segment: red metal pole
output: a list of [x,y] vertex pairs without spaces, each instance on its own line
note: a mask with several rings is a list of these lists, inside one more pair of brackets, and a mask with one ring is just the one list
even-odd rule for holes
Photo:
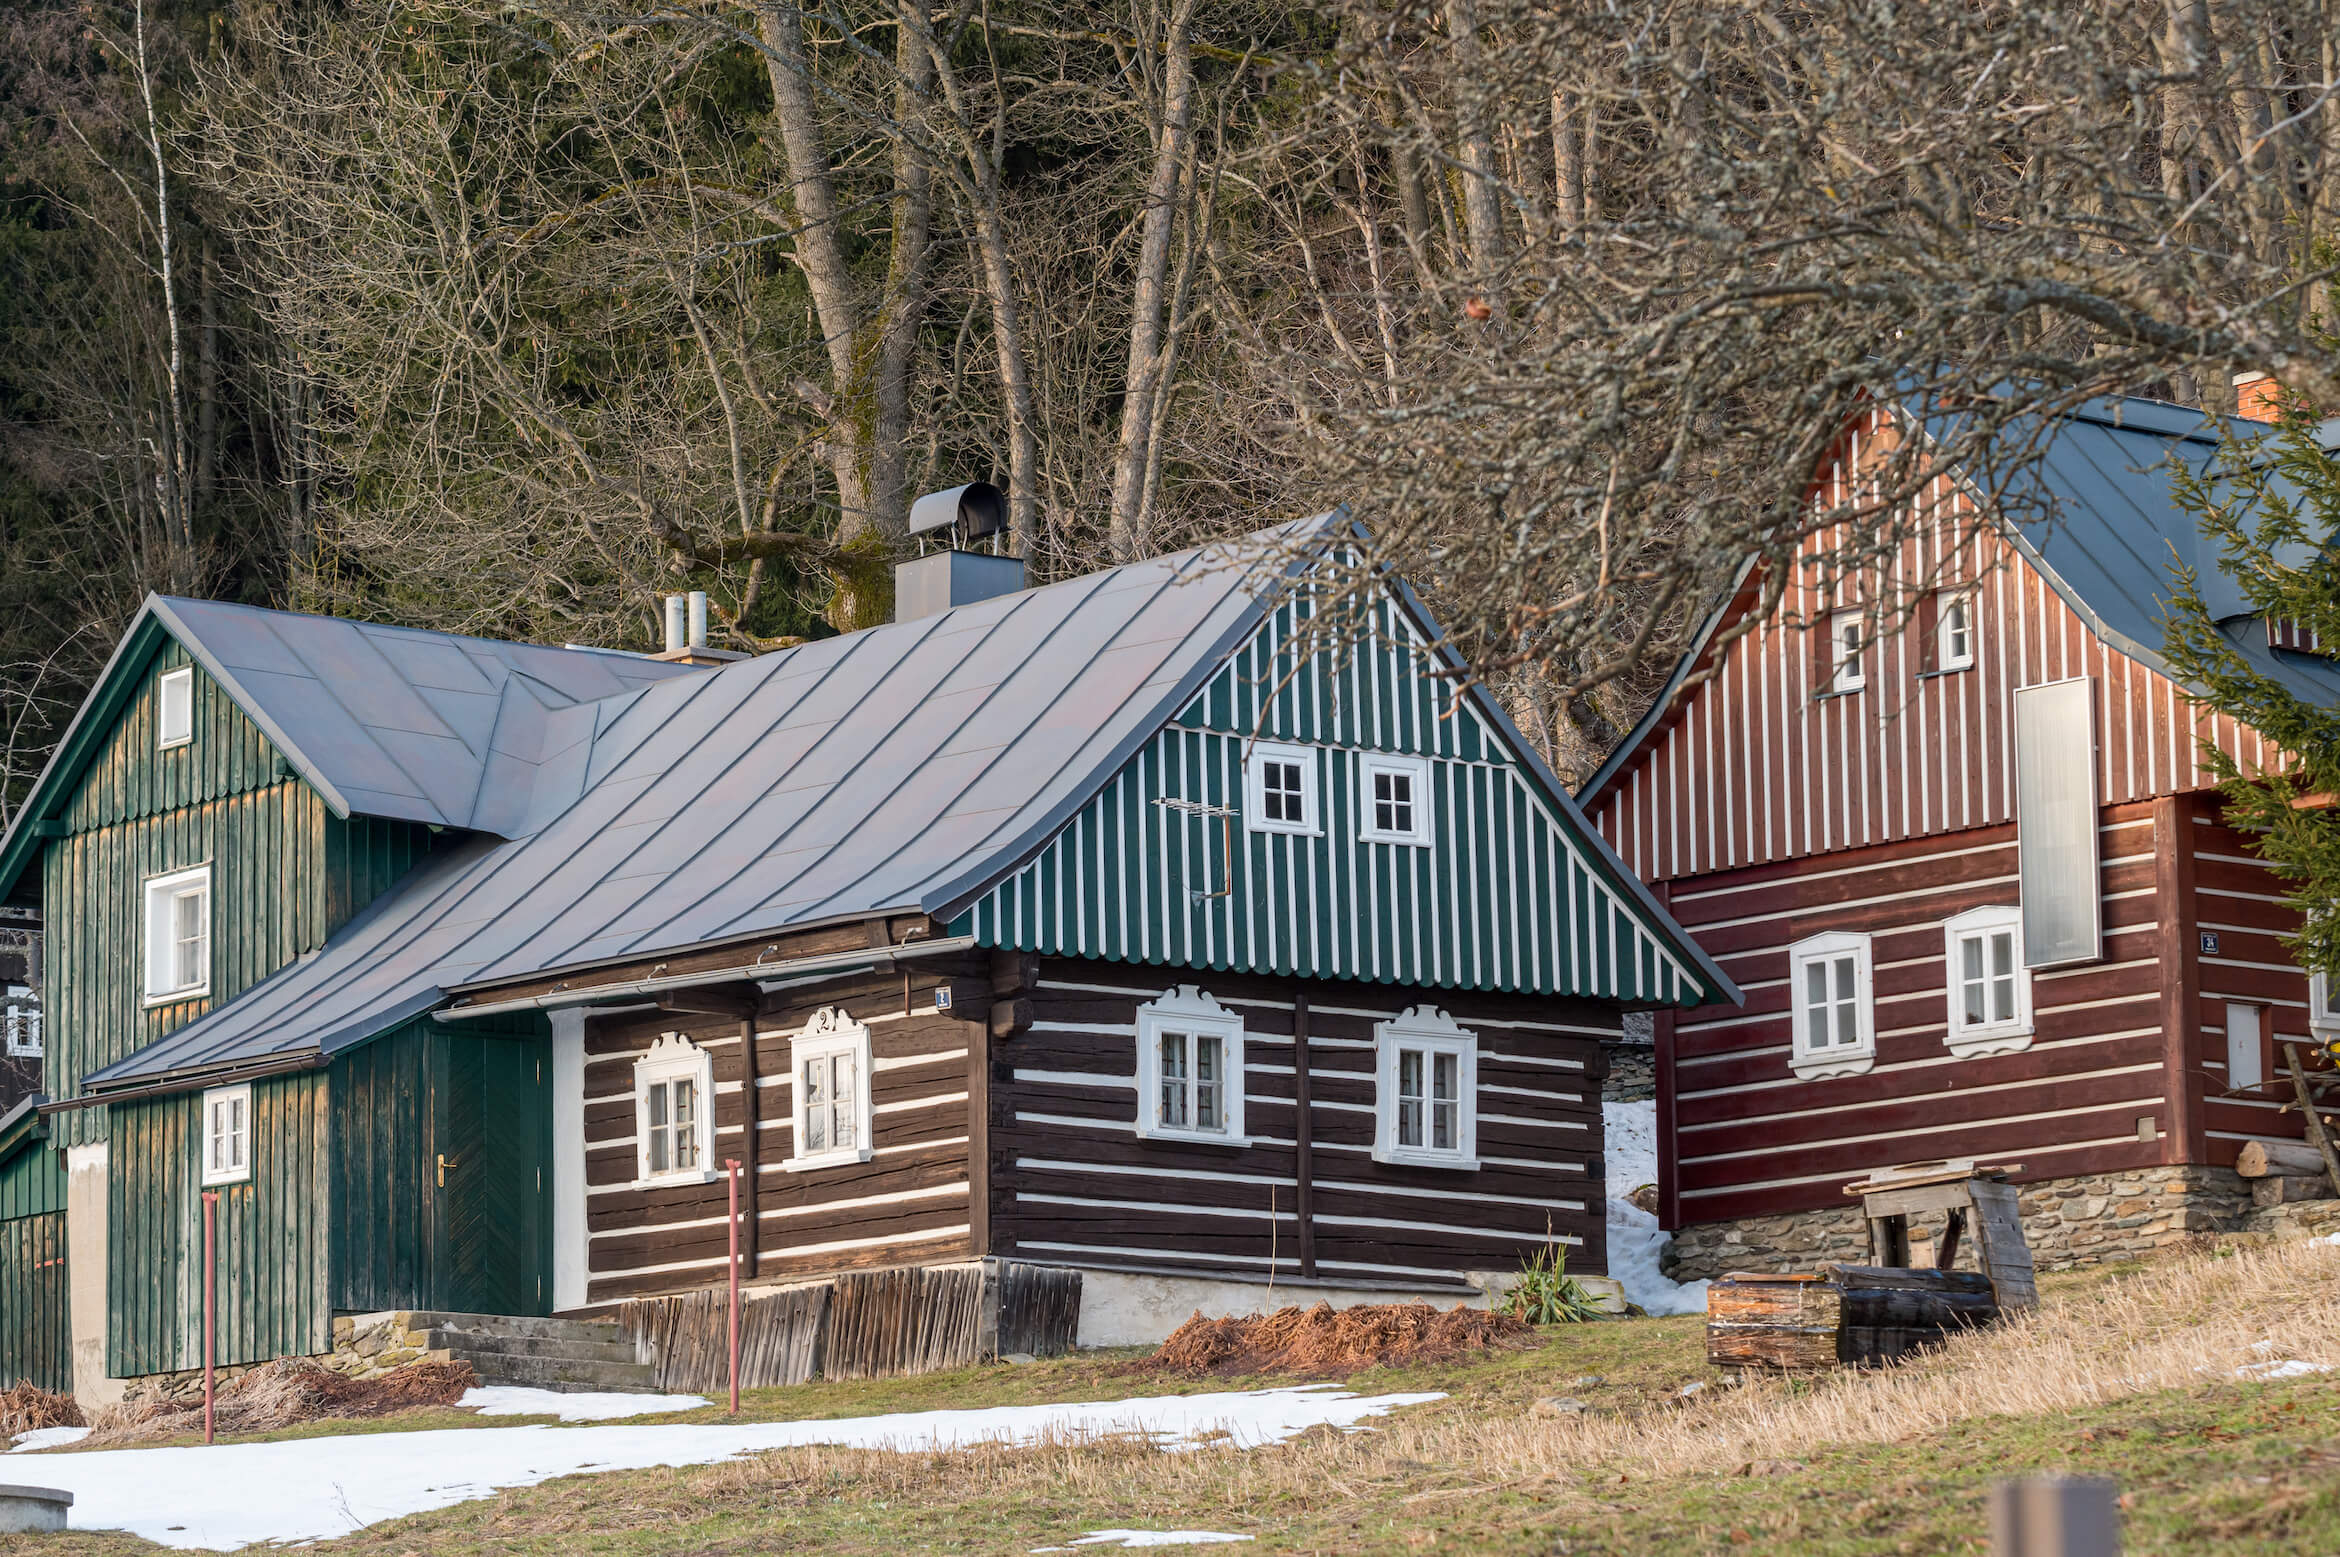
[[204,1440],[207,1445],[214,1443],[215,1411],[215,1238],[216,1207],[219,1195],[214,1191],[202,1192],[204,1232]]
[[741,1305],[740,1288],[740,1237],[739,1214],[741,1162],[730,1158],[726,1163],[729,1192],[729,1299],[728,1304],[730,1412],[736,1416],[740,1407]]

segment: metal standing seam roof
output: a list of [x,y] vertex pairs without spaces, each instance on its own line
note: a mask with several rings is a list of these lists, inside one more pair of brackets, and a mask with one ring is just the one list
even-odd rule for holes
[[[2173,499],[2173,462],[2200,472],[2209,466],[2227,434],[2246,440],[2266,436],[2268,425],[2240,418],[2220,418],[2165,402],[2132,397],[2096,402],[2053,418],[2050,426],[2018,421],[2004,435],[2011,447],[2037,443],[2036,458],[2008,470],[1998,502],[2010,540],[2073,611],[2112,647],[2184,686],[2161,650],[2178,565],[2194,568],[2205,604],[2246,663],[2311,702],[2340,702],[2340,661],[2272,648],[2236,581],[2220,570],[2217,545]],[[1709,616],[1648,714],[1577,793],[1590,801],[1621,771],[1664,719],[1743,590],[1752,560],[1738,574],[1724,605]],[[2337,420],[2321,434],[2328,446],[2340,428]]]
[[1166,557],[727,665],[545,716],[527,801],[506,803],[519,838],[470,837],[424,864],[312,954],[167,1037],[86,1079],[100,1086],[355,1044],[441,1003],[450,988],[885,912],[939,911],[1035,849],[1193,690],[1261,618],[1291,542],[1346,521],[1336,514],[1253,536],[1248,562],[1218,547]]

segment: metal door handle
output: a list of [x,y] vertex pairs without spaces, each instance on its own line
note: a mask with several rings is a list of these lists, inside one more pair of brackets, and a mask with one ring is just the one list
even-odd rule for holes
[[438,1186],[443,1188],[446,1183],[446,1173],[448,1168],[461,1165],[456,1159],[452,1159],[443,1154],[437,1154],[437,1178]]

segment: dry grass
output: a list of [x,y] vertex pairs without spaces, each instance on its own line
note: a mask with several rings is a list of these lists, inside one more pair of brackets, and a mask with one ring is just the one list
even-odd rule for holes
[[1206,1318],[1198,1312],[1169,1336],[1153,1354],[1132,1365],[1132,1372],[1228,1376],[1274,1373],[1304,1378],[1345,1377],[1368,1367],[1406,1367],[1455,1362],[1473,1355],[1534,1344],[1535,1329],[1512,1315],[1457,1306],[1444,1310],[1422,1301],[1398,1304],[1364,1305],[1337,1311],[1326,1301],[1308,1308],[1288,1307],[1265,1315]]
[[[353,1379],[302,1357],[269,1362],[235,1378],[217,1392],[214,1415],[218,1433],[229,1436],[268,1433],[319,1421],[364,1419],[455,1402],[478,1381],[469,1363],[421,1361],[366,1380]],[[199,1396],[181,1400],[158,1400],[98,1409],[89,1424],[94,1431],[76,1449],[129,1447],[166,1441],[200,1429],[203,1405]]]

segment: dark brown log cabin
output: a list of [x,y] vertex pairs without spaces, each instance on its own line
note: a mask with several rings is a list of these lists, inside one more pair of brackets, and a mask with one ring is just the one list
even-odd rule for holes
[[[326,812],[393,809],[419,823],[412,866],[306,953],[99,1063],[57,1066],[61,1109],[162,1121],[113,1142],[109,1174],[153,1187],[139,1235],[159,1269],[187,1254],[179,1184],[198,1149],[270,1170],[253,1194],[316,1257],[254,1304],[239,1362],[309,1344],[335,1312],[407,1308],[579,1313],[721,1285],[736,1232],[752,1284],[996,1262],[1050,1266],[1145,1291],[1107,1327],[1116,1340],[1291,1286],[1474,1295],[1552,1240],[1586,1273],[1604,1263],[1599,1044],[1631,1010],[1733,1000],[1736,992],[1606,846],[1402,587],[1372,603],[1362,638],[1338,652],[1306,636],[1314,571],[1351,532],[1335,517],[1026,591],[1013,560],[953,551],[906,564],[901,595],[931,614],[747,660],[681,648],[656,665],[181,602],[155,604],[136,630],[192,661],[202,696],[269,730],[268,772],[300,774]],[[177,1367],[183,1336],[109,1351],[123,1373]],[[127,653],[116,702],[141,697],[152,654]]]
[[[2032,1235],[2048,1259],[2087,1258],[2230,1224],[2243,1205],[2228,1166],[2248,1138],[2298,1134],[2276,1038],[2339,1031],[2277,939],[2296,924],[2281,885],[2221,818],[2200,754],[2206,741],[2253,767],[2268,755],[2256,732],[2195,703],[2162,662],[2158,623],[2171,555],[2196,565],[2228,635],[2251,656],[2324,699],[2340,696],[2340,673],[2256,620],[2170,497],[2165,460],[2207,461],[2218,433],[2194,411],[2133,399],[2064,418],[2034,476],[2037,521],[1981,509],[1958,471],[1942,471],[1927,495],[1928,528],[1889,565],[1838,581],[1802,566],[1759,620],[1764,580],[1752,568],[1678,668],[1665,696],[1580,795],[1602,833],[1748,995],[1746,1007],[1661,1013],[1657,1020],[1662,1215],[1691,1275],[1810,1261],[1851,1245],[1843,1184],[1888,1165],[1957,1158],[2021,1165]],[[1881,413],[1858,421],[1822,467],[1818,498],[1837,499],[1904,429]],[[1806,547],[1815,560],[1842,538],[1822,534]]]

